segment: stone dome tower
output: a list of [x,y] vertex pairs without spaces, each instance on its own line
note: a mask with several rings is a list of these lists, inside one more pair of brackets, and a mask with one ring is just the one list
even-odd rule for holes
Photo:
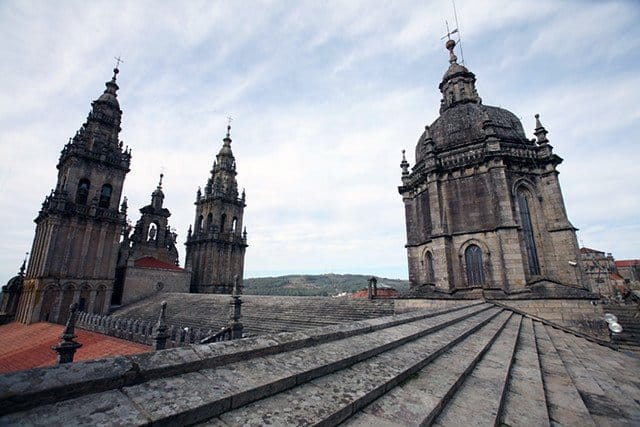
[[543,281],[579,287],[579,276],[574,266],[578,259],[578,246],[574,228],[567,218],[556,168],[562,161],[553,151],[546,137],[547,133],[536,114],[536,139],[527,140],[522,124],[514,114],[502,108],[484,105],[477,92],[475,75],[457,61],[454,40],[446,42],[450,64],[439,86],[442,96],[439,116],[420,136],[415,151],[415,165],[410,169],[403,153],[401,194],[405,205],[409,278],[413,287],[450,293],[476,293],[486,290],[494,290],[500,293],[526,292],[529,285]]

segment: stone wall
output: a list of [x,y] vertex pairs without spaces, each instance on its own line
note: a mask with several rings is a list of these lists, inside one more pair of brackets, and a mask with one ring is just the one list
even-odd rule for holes
[[567,328],[601,339],[606,340],[610,340],[609,331],[607,325],[603,318],[604,314],[603,306],[592,300],[564,299],[534,299],[530,300],[500,300],[499,303],[525,313],[554,323]]
[[400,314],[422,309],[435,310],[433,311],[439,310],[460,307],[467,305],[469,305],[469,301],[461,300],[449,300],[427,299],[396,299],[394,302],[394,311],[396,314]]
[[177,292],[184,293],[189,292],[191,273],[185,270],[172,270],[145,268],[140,268],[129,266],[126,269],[122,300],[123,305],[131,303],[159,292]]

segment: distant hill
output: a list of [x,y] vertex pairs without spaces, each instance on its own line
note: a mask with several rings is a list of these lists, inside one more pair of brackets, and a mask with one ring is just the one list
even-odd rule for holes
[[[309,296],[329,296],[344,292],[352,293],[367,287],[368,280],[371,276],[352,274],[323,274],[321,275],[291,275],[275,277],[252,278],[244,279],[244,294],[253,295]],[[377,277],[378,285],[383,284],[402,292],[409,290],[409,282],[406,280],[390,279]]]

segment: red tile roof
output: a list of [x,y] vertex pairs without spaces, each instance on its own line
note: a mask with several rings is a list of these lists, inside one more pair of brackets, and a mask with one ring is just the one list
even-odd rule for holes
[[[64,329],[63,325],[42,322],[29,325],[14,322],[0,326],[0,373],[27,369],[56,364],[57,353],[50,348],[61,341],[60,336]],[[151,351],[151,347],[80,329],[76,329],[76,341],[82,344],[75,354],[74,361],[90,360],[103,358],[112,356],[142,353]]]
[[147,257],[140,258],[134,261],[134,266],[138,268],[152,268],[157,269],[178,270],[185,270],[173,264],[166,263],[157,259],[149,256]]
[[634,266],[640,267],[640,259],[633,259],[631,260],[623,260],[615,261],[615,266],[618,267],[636,267]]

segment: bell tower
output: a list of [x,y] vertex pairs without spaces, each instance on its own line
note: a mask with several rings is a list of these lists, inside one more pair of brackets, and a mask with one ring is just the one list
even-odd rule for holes
[[230,124],[221,149],[217,155],[203,195],[199,187],[196,197],[196,213],[193,228],[189,228],[186,244],[186,268],[192,270],[191,292],[202,293],[231,293],[237,280],[239,292],[241,290],[244,265],[244,256],[247,245],[246,226],[243,231],[243,214],[246,199],[244,190],[239,198],[238,193],[236,163],[231,149]]
[[115,67],[112,79],[106,83],[106,89],[100,97],[94,101],[86,121],[64,147],[57,166],[58,176],[55,188],[45,199],[36,220],[36,230],[16,319],[27,324],[41,320],[62,323],[66,321],[71,303],[78,302],[80,310],[95,313],[107,313],[114,279],[118,250],[118,241],[125,222],[125,212],[118,209],[125,177],[129,170],[131,152],[119,139],[122,112],[117,97],[118,86],[116,80],[119,70]]

